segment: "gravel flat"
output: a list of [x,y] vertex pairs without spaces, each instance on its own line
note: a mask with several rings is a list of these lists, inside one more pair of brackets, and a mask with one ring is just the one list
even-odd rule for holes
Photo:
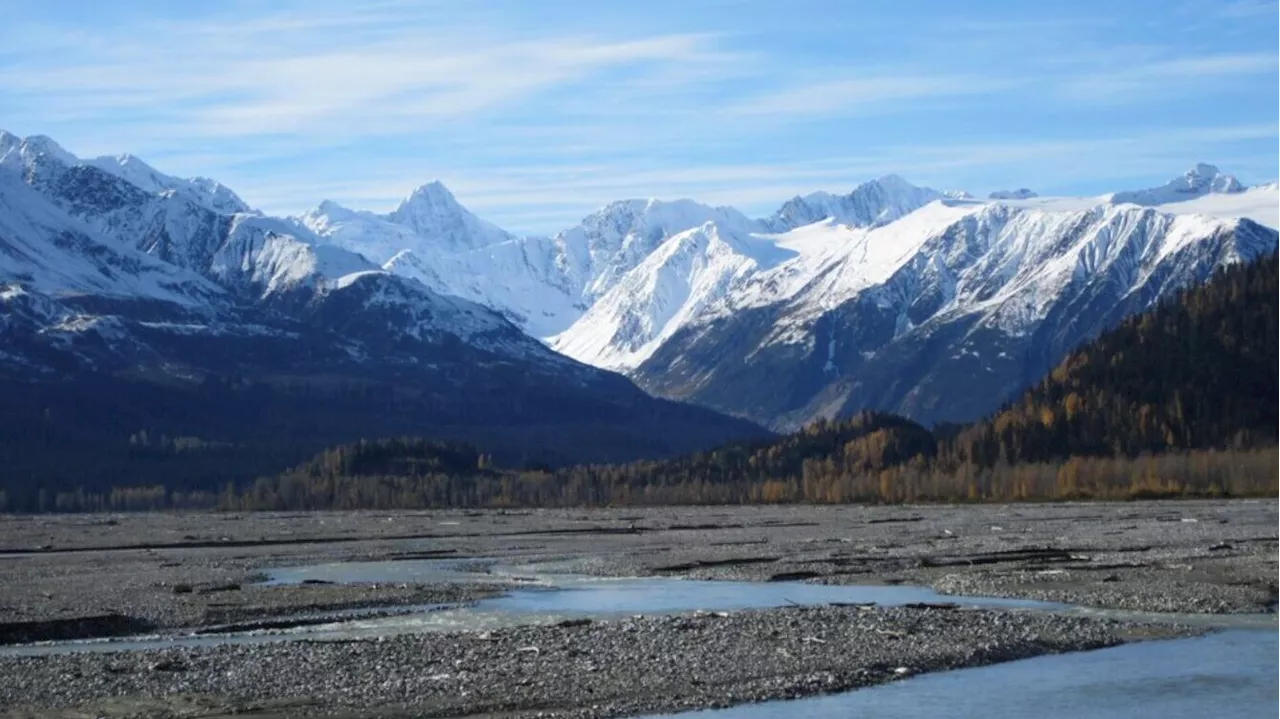
[[[1274,612],[1277,582],[1277,502],[1219,501],[879,507],[717,507],[596,510],[100,515],[0,517],[0,643],[140,632],[178,633],[230,623],[279,620],[351,609],[470,601],[504,590],[490,578],[270,586],[260,582],[271,568],[357,560],[393,562],[432,557],[486,559],[542,572],[846,584],[915,584],[954,594],[1031,598],[1110,609],[1219,614]],[[545,626],[335,642],[295,642],[36,657],[0,657],[0,716],[220,716],[242,711],[264,716],[622,716],[838,691],[924,672],[1194,631],[1178,626],[1010,611],[826,607],[741,611],[722,616],[661,616],[597,621],[579,626]]]
[[481,715],[608,717],[828,693],[900,679],[918,673],[1024,658],[1041,654],[1112,646],[1135,636],[1176,636],[1187,633],[1175,627],[1147,627],[1127,623],[1020,613],[926,609],[792,608],[672,617],[644,617],[574,626],[519,628],[488,633],[400,636],[379,641],[290,643],[134,652],[105,656],[88,654],[0,659],[0,704],[35,708],[14,711],[14,716],[57,716],[67,707],[97,715],[165,715],[197,711],[210,715],[282,712],[294,715],[364,713],[376,706],[378,716],[443,717]]

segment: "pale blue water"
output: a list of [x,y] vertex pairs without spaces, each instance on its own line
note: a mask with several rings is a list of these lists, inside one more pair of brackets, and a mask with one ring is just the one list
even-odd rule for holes
[[[1163,719],[1272,717],[1277,707],[1277,635],[1274,615],[1267,617],[1183,617],[1187,620],[1254,627],[1248,630],[1234,629],[1195,639],[1143,643],[1099,651],[1029,659],[982,668],[926,675],[840,695],[679,715],[679,719],[789,719],[960,718],[1109,719],[1147,717]],[[954,602],[964,606],[1116,614],[1035,601],[945,596],[921,586],[829,586],[792,582],[766,583],[700,581],[669,578],[601,578],[545,573],[557,566],[511,567],[471,560],[422,560],[418,561],[342,563],[268,571],[268,583],[287,584],[311,580],[360,583],[470,581],[483,580],[526,584],[501,596],[455,607],[425,607],[407,614],[375,618],[346,616],[329,624],[263,632],[244,632],[210,636],[148,637],[0,647],[0,654],[43,654],[85,651],[109,652],[189,645],[370,638],[407,633],[490,629],[586,616],[605,619],[636,614],[734,610],[841,602],[874,602],[885,606],[915,602]],[[1169,618],[1128,614],[1126,618],[1164,620]]]
[[880,686],[824,697],[750,705],[664,716],[682,719],[932,719],[988,719],[1004,717],[1032,717],[1036,719],[1247,719],[1276,717],[1280,695],[1277,681],[1279,644],[1276,630],[1228,630],[1193,639],[1147,642],[1094,651],[1047,656],[977,668],[924,675]]
[[267,572],[268,584],[294,584],[314,580],[348,583],[375,583],[467,581],[526,582],[531,588],[514,590],[503,596],[479,602],[474,609],[525,614],[557,614],[599,616],[767,608],[791,604],[812,605],[840,602],[891,605],[919,602],[949,602],[969,606],[1040,609],[1063,609],[1065,605],[1017,599],[957,597],[939,594],[928,587],[904,585],[822,585],[799,582],[743,582],[694,580],[656,577],[623,579],[539,572],[526,567],[507,567],[488,560],[449,560],[388,562],[350,562],[279,569]]
[[582,617],[606,619],[629,615],[738,610],[795,605],[819,605],[839,602],[896,605],[917,602],[948,602],[970,607],[994,607],[1047,610],[1066,609],[1064,605],[1016,599],[959,597],[940,595],[925,586],[830,586],[791,582],[764,583],[707,581],[670,578],[608,578],[546,574],[467,560],[424,560],[397,562],[350,562],[267,571],[268,584],[295,584],[310,580],[356,583],[469,581],[520,582],[528,584],[496,597],[451,607],[431,606],[417,612],[398,611],[392,616],[350,616],[337,618],[331,623],[285,629],[191,636],[154,636],[42,643],[0,647],[0,655],[30,655],[84,651],[105,652],[228,643],[240,644],[297,640],[343,640],[411,633],[467,630],[478,631]]

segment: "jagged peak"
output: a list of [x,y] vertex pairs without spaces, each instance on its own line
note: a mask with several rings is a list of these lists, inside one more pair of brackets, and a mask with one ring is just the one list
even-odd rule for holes
[[49,158],[66,165],[74,165],[79,163],[79,159],[66,150],[50,137],[43,135],[32,135],[22,139],[20,145],[22,154],[31,158],[42,156]]
[[580,224],[589,228],[609,223],[623,230],[641,224],[658,226],[670,232],[677,232],[689,229],[717,219],[735,223],[751,221],[735,208],[727,206],[711,206],[686,197],[669,200],[650,197],[626,199],[611,202],[585,217]]
[[451,191],[439,179],[434,179],[419,186],[403,199],[397,208],[392,214],[409,211],[413,208],[425,205],[433,207],[447,207],[463,209]]
[[783,204],[765,223],[771,230],[783,232],[808,224],[828,219],[838,223],[861,227],[875,226],[891,222],[935,200],[945,198],[944,194],[930,188],[917,186],[893,173],[857,184],[847,195],[836,195],[821,191],[795,197]]
[[452,192],[440,180],[433,180],[419,186],[403,200],[397,208],[385,216],[386,220],[404,226],[426,239],[455,251],[471,249],[513,239],[512,235],[493,224],[481,219],[458,202]]
[[165,174],[135,155],[127,153],[117,155],[96,157],[83,163],[109,173],[145,191],[165,196],[181,195],[219,213],[230,214],[249,211],[249,206],[233,191],[218,181],[205,177],[181,178]]
[[306,213],[305,217],[326,217],[332,220],[356,216],[359,212],[330,199],[324,199],[312,210]]
[[1163,185],[1136,190],[1118,192],[1102,196],[1105,200],[1115,203],[1130,203],[1142,205],[1151,205],[1173,203],[1195,198],[1209,194],[1230,194],[1242,192],[1246,189],[1235,176],[1223,173],[1216,165],[1200,162]]
[[899,175],[891,173],[861,184],[862,185],[871,185],[873,184],[892,189],[909,189],[913,190],[920,189],[924,189],[909,182]]
[[1181,179],[1189,190],[1195,191],[1205,189],[1210,192],[1237,192],[1244,189],[1242,184],[1233,176],[1221,172],[1217,166],[1211,164],[1200,162],[1185,172]]
[[989,194],[988,198],[994,200],[1018,200],[1029,199],[1039,197],[1038,193],[1026,187],[1013,190],[1004,190],[994,191]]

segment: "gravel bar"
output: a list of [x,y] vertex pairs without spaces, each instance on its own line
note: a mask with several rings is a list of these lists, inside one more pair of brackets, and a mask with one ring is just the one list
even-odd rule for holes
[[205,647],[103,654],[0,658],[0,705],[15,707],[9,716],[217,716],[238,713],[290,716],[328,715],[441,717],[491,715],[513,716],[616,717],[831,693],[891,681],[921,673],[1007,661],[1044,654],[1112,646],[1131,639],[1190,635],[1188,628],[1040,614],[938,608],[798,607],[742,612],[646,617],[472,633],[400,636],[378,640]]

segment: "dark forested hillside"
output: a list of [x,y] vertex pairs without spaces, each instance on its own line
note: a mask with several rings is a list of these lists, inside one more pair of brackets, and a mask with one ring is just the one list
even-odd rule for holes
[[1273,256],[1220,270],[1208,283],[1184,291],[1073,352],[1035,386],[992,417],[960,432],[945,448],[944,454],[986,466],[1002,459],[1007,462],[1047,461],[1072,456],[1131,456],[1143,452],[1275,445],[1277,438],[1278,355],[1277,314],[1277,257]]
[[[0,510],[41,511],[87,507],[149,508],[208,504],[227,482],[242,484],[284,471],[327,447],[365,437],[426,436],[481,445],[507,467],[537,463],[548,466],[670,456],[742,437],[770,436],[749,422],[720,416],[702,408],[649,398],[618,376],[611,382],[573,388],[512,376],[520,369],[491,365],[465,369],[478,377],[459,384],[388,370],[382,376],[313,374],[258,381],[209,379],[195,387],[91,377],[46,382],[0,381]],[[109,497],[115,488],[144,485],[158,488],[117,502],[80,500],[73,497]]]
[[[868,412],[840,421],[819,421],[779,440],[737,443],[668,460],[643,460],[630,463],[580,465],[557,470],[532,466],[519,469],[494,468],[493,458],[466,445],[420,439],[389,439],[344,445],[327,450],[304,464],[277,477],[262,479],[242,492],[234,507],[281,509],[514,505],[553,506],[580,504],[779,502],[815,497],[827,502],[854,499],[838,487],[840,482],[865,481],[892,467],[932,457],[936,445],[931,434],[919,424],[891,415]],[[879,485],[858,497],[873,500],[879,491]]]

